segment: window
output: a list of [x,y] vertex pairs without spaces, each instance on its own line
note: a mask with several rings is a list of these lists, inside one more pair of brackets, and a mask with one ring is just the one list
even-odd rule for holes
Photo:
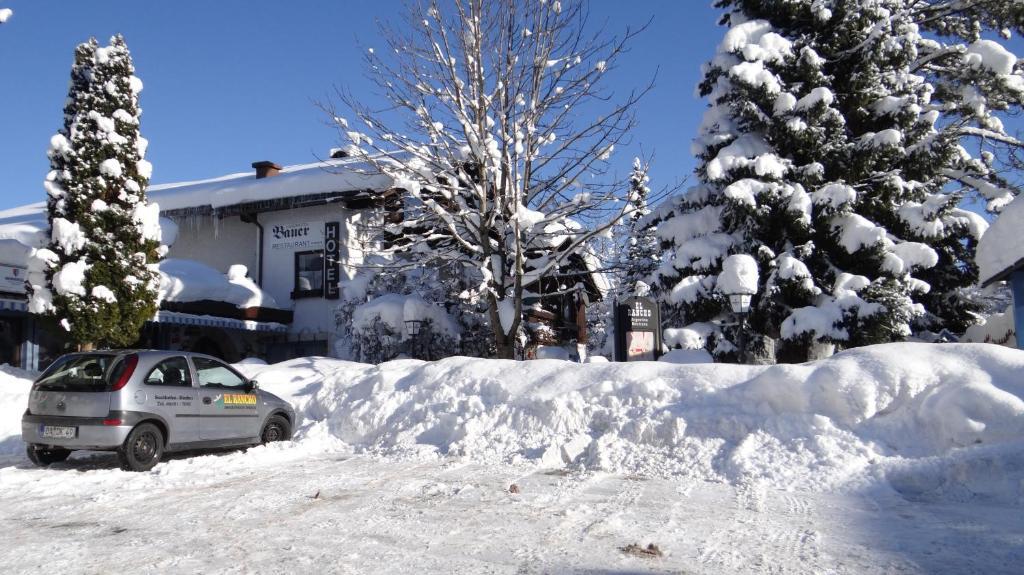
[[145,378],[145,384],[150,385],[185,387],[192,387],[192,379],[187,360],[183,357],[175,357],[160,362]]
[[196,369],[197,378],[200,386],[207,387],[232,388],[243,388],[246,384],[246,380],[239,375],[226,365],[218,361],[206,358],[198,357],[193,357],[193,362]]
[[292,295],[293,299],[304,297],[318,297],[323,295],[323,286],[324,272],[322,251],[308,251],[306,252],[296,252],[295,257],[295,276],[294,290]]
[[116,365],[123,365],[123,361],[118,363],[119,356],[112,354],[82,354],[65,356],[50,366],[36,381],[33,386],[33,390],[46,391],[73,391],[98,392],[107,391],[120,373],[115,369],[111,369]]

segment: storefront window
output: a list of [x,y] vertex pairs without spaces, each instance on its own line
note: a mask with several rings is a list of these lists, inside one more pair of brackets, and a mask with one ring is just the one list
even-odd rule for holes
[[295,279],[293,299],[304,297],[318,297],[323,295],[323,283],[324,275],[322,251],[309,251],[295,253]]

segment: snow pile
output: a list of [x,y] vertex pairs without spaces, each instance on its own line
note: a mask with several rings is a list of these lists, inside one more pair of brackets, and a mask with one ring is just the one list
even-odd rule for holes
[[735,254],[727,257],[722,264],[723,272],[718,276],[717,287],[718,291],[727,294],[745,294],[752,295],[757,293],[759,276],[756,260],[752,256],[745,254]]
[[24,453],[24,444],[21,440],[21,417],[27,407],[30,386],[36,374],[15,368],[5,364],[0,366],[0,455],[7,455]]
[[995,221],[984,234],[979,243],[976,256],[976,261],[979,267],[979,280],[984,283],[1011,267],[1018,262],[1024,259],[1024,234],[1021,234],[1021,228],[1024,223],[1024,202],[1015,200],[1006,206]]
[[240,308],[259,307],[282,309],[271,295],[264,291],[252,280],[247,277],[247,270],[245,266],[239,265],[232,266],[226,275],[198,261],[172,258],[164,260],[159,264],[160,278],[159,301],[190,302],[208,300],[231,303]]
[[[826,360],[807,364],[770,366],[637,364],[573,364],[549,360],[522,362],[452,358],[430,363],[404,359],[374,366],[324,359],[304,359],[269,367],[242,366],[257,377],[264,388],[295,401],[306,422],[299,439],[333,437],[361,451],[398,456],[465,456],[479,461],[524,463],[739,482],[756,478],[781,488],[820,489],[859,485],[897,471],[905,485],[915,473],[931,473],[939,483],[955,476],[944,465],[970,458],[972,450],[994,448],[1019,454],[1024,447],[1024,383],[1018,377],[1024,367],[1024,352],[988,345],[903,343],[874,346],[844,352]],[[1024,495],[1021,483],[1007,497]],[[932,463],[914,467],[923,457]]]
[[[324,358],[303,358],[272,365],[247,362],[235,367],[258,380],[261,387],[293,403],[301,419],[293,449],[304,454],[347,449],[399,458],[428,459],[455,455],[486,463],[504,462],[741,483],[753,480],[782,489],[858,489],[882,480],[910,499],[960,499],[977,496],[1018,504],[1024,500],[1024,384],[1018,376],[1024,369],[1024,352],[994,345],[901,343],[848,350],[829,359],[801,365],[749,366],[716,364],[680,365],[659,362],[576,364],[553,360],[522,362],[453,358],[431,363],[402,359],[375,366]],[[20,416],[26,406],[32,374],[0,366],[0,455],[21,454]]]
[[659,358],[658,361],[676,364],[708,364],[713,363],[713,359],[710,353],[703,349],[690,349],[685,348],[681,349],[673,349],[668,352]]

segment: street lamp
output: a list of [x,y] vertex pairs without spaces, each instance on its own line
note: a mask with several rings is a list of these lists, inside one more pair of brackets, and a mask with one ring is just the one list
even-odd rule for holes
[[752,299],[752,294],[744,293],[738,293],[734,294],[728,294],[730,303],[733,313],[740,315],[744,318],[749,312]]
[[740,325],[738,337],[739,349],[739,357],[740,363],[747,363],[746,344],[746,319],[749,312],[752,299],[752,294],[746,293],[729,293],[728,296],[731,308],[734,314],[738,316],[740,320]]
[[739,359],[741,363],[746,363],[747,358],[746,349],[746,318],[750,311],[753,296],[758,292],[759,282],[759,270],[755,259],[747,254],[733,254],[724,259],[722,263],[722,270],[717,279],[716,290],[728,298],[731,309],[740,319],[739,338]]
[[416,341],[421,331],[423,321],[419,320],[404,320],[405,329],[409,340],[409,353],[411,357],[415,358],[415,353]]

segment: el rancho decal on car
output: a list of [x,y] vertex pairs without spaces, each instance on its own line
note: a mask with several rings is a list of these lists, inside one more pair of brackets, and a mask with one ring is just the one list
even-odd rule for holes
[[214,398],[214,405],[219,408],[226,409],[255,409],[257,402],[255,395],[241,394],[223,394]]

